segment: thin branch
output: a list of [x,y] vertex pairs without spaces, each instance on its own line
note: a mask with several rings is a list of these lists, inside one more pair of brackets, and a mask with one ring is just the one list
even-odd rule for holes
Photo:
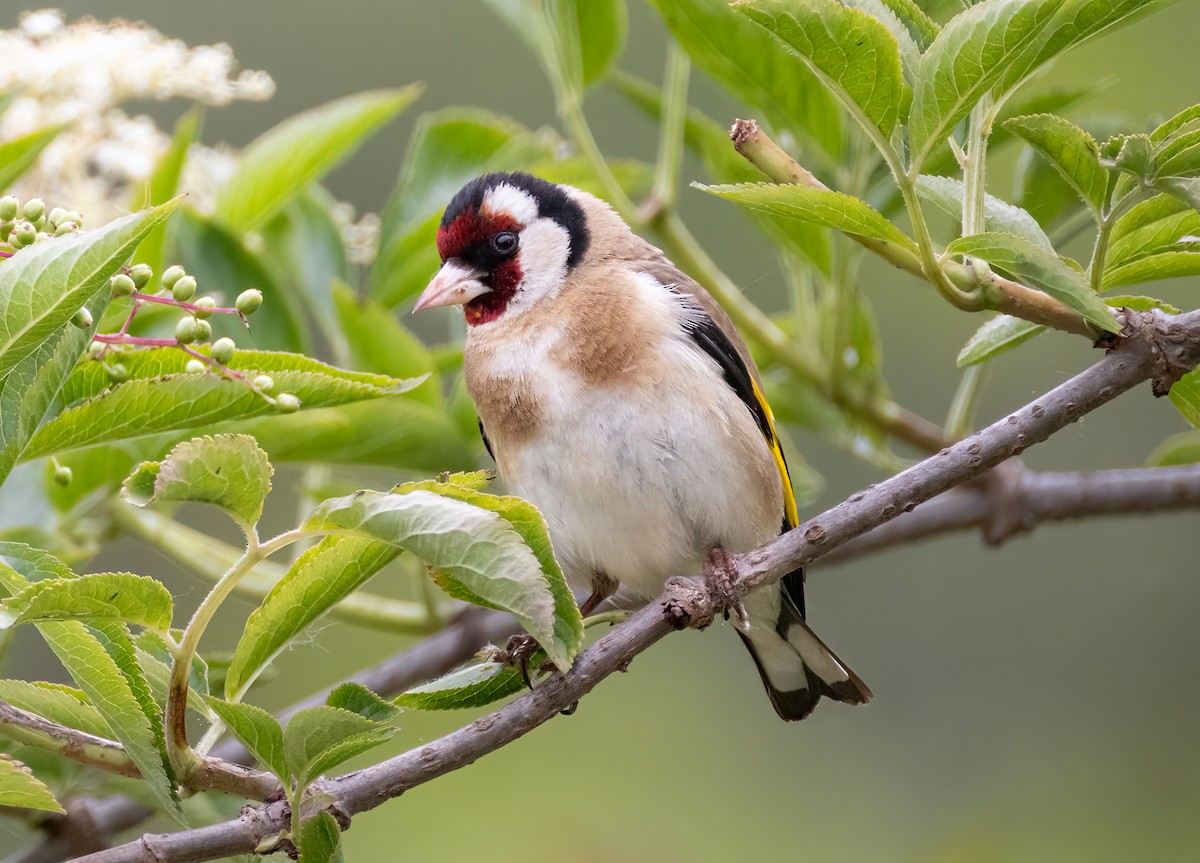
[[[499,643],[519,630],[519,626],[508,613],[469,607],[440,631],[380,663],[349,678],[386,697],[397,694],[418,684],[440,676],[469,660],[486,644]],[[127,797],[115,796],[88,802],[86,818],[112,826],[105,831],[109,834],[132,828],[154,813]],[[56,863],[82,853],[98,850],[94,847],[82,849],[61,834],[69,824],[51,820],[46,822],[49,838],[26,855],[5,863]],[[229,765],[250,765],[254,759],[240,742],[230,737],[216,747],[206,765],[217,762]],[[330,689],[328,688],[276,714],[281,724],[299,710],[324,704]],[[194,790],[202,790],[200,785],[206,783],[212,791],[222,787],[212,776],[209,769],[199,768],[191,776],[188,785]],[[268,791],[251,795],[255,799],[264,799]],[[120,744],[109,740],[113,747],[120,749]],[[263,774],[272,783],[273,777]]]
[[986,544],[998,545],[1045,522],[1108,515],[1148,514],[1162,511],[1200,508],[1200,465],[1069,473],[993,470],[997,482],[970,485],[954,490],[855,539],[821,559],[824,566],[845,562],[891,547],[950,532],[979,529]]
[[[992,309],[1057,329],[1095,339],[1098,333],[1081,315],[1044,293],[993,273],[984,275],[972,267],[943,257],[937,265],[950,284],[965,300],[951,302],[968,311]],[[751,120],[737,120],[730,132],[736,150],[776,183],[796,184],[826,190],[826,186],[801,166]],[[940,287],[937,272],[931,272],[919,255],[892,242],[848,233],[850,238],[899,268]]]
[[0,701],[0,736],[44,750],[53,752],[80,763],[124,776],[137,777],[141,774],[118,742],[59,725],[44,718],[16,707],[4,701]]
[[[551,675],[538,688],[455,732],[374,766],[317,784],[315,801],[344,817],[365,811],[420,784],[464,766],[522,736],[559,713],[675,628],[707,625],[716,613],[753,589],[776,581],[800,565],[809,563],[936,496],[981,475],[1148,379],[1156,395],[1164,395],[1177,379],[1200,363],[1200,311],[1171,318],[1159,312],[1123,312],[1125,329],[1106,358],[1038,399],[967,439],[862,492],[756,550],[735,556],[736,577],[727,596],[716,597],[693,579],[672,579],[658,600],[646,606],[583,652],[567,675]],[[254,851],[262,837],[286,828],[288,818],[281,804],[245,810],[240,819],[215,826],[163,836],[145,836],[141,840],[82,858],[89,863],[159,863],[204,860]]]
[[23,853],[4,858],[3,863],[58,863],[63,860],[73,859],[108,847],[111,836],[137,825],[153,814],[150,809],[133,802],[119,809],[107,805],[108,801],[89,797],[77,797],[62,801],[68,814],[47,813],[40,823],[41,828],[49,837],[41,844]]

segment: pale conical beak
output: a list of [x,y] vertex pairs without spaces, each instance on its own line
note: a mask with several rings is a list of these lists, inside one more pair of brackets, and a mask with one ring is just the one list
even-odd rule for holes
[[452,258],[446,261],[433,279],[417,300],[413,308],[414,313],[425,309],[443,306],[462,305],[492,289],[480,281],[482,274]]

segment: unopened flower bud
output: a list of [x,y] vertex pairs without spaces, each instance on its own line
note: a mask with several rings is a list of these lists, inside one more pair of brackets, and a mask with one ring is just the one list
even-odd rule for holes
[[182,344],[189,344],[196,341],[198,336],[197,322],[192,316],[187,316],[179,319],[175,332],[175,337],[178,342]]
[[16,246],[27,246],[33,244],[37,238],[37,230],[30,222],[19,222],[13,229],[11,235],[11,239]]
[[57,207],[52,210],[48,216],[49,222],[57,226],[66,220],[64,218],[67,212],[64,208]]
[[153,270],[148,264],[140,263],[129,268],[129,275],[137,289],[141,289],[147,285],[153,276]]
[[12,231],[15,226],[15,223],[11,222],[0,221],[0,242],[7,242]]
[[89,355],[94,359],[99,359],[106,353],[107,347],[104,343],[93,341],[90,345],[88,351]]
[[43,217],[45,213],[45,203],[40,199],[34,198],[27,201],[22,210],[23,217],[31,222],[35,222]]
[[161,282],[164,289],[171,290],[176,282],[181,278],[187,274],[181,265],[172,265],[165,270],[161,277]]
[[185,275],[176,280],[171,287],[172,295],[176,301],[185,302],[189,300],[195,295],[197,284],[195,278],[189,275]]
[[257,289],[249,289],[240,293],[237,298],[235,304],[236,309],[243,315],[250,315],[262,306],[263,300],[263,295],[261,291]]
[[15,219],[20,211],[20,204],[18,199],[14,196],[10,195],[0,197],[0,220],[5,221],[10,221]]
[[258,389],[265,393],[269,393],[274,388],[275,383],[272,377],[265,374],[261,374],[254,378],[253,383]]
[[71,222],[64,222],[56,226],[54,233],[55,237],[65,236],[66,235],[78,231],[79,227],[77,223]]
[[222,337],[213,342],[211,349],[211,355],[215,360],[223,365],[227,365],[232,360],[236,346],[232,338]]
[[194,374],[205,372],[207,367],[205,363],[197,359],[190,359],[185,366],[185,373]]
[[76,211],[68,211],[63,215],[63,220],[73,222],[81,226],[83,222],[83,216]]
[[72,324],[81,329],[87,329],[91,327],[94,321],[91,312],[85,307],[81,307],[74,315],[71,320]]
[[288,393],[284,393],[275,397],[275,403],[277,408],[284,413],[292,413],[297,411],[300,407],[300,401],[295,395]]
[[205,342],[211,339],[212,335],[212,328],[208,320],[195,319],[196,329],[196,339],[201,342]]
[[133,294],[136,289],[136,285],[133,279],[128,275],[118,273],[111,278],[110,282],[110,286],[114,293],[120,296],[128,296]]
[[68,487],[72,481],[73,476],[72,471],[69,467],[58,465],[54,471],[53,477],[55,484],[61,487]]
[[199,319],[206,319],[212,314],[211,310],[217,305],[211,297],[202,297],[193,302],[196,307],[193,313]]
[[121,363],[113,363],[115,364],[105,366],[105,370],[112,381],[116,383],[120,383],[129,379],[129,373],[127,367]]
[[[36,229],[40,232],[47,227],[47,222],[44,215],[31,221]],[[47,231],[47,233],[51,233],[51,231]]]
[[36,233],[35,242],[39,242],[53,238],[53,234],[40,231]]

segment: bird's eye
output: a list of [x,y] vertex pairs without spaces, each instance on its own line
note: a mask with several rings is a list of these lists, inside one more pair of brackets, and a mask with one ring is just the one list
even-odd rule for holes
[[516,233],[508,231],[504,231],[499,233],[492,237],[491,244],[496,251],[501,254],[509,254],[516,250],[518,243],[518,237]]

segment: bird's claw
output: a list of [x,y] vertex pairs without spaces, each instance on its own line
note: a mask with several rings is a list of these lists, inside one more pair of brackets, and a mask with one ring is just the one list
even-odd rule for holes
[[529,635],[514,635],[509,639],[504,652],[504,661],[517,666],[525,684],[530,690],[534,689],[529,672],[529,663],[530,659],[540,646],[535,638]]
[[735,624],[742,630],[748,629],[748,616],[734,586],[734,579],[737,573],[735,561],[732,554],[721,546],[716,546],[710,552],[703,568],[704,579],[716,606],[725,620],[729,620],[732,611],[736,619]]

